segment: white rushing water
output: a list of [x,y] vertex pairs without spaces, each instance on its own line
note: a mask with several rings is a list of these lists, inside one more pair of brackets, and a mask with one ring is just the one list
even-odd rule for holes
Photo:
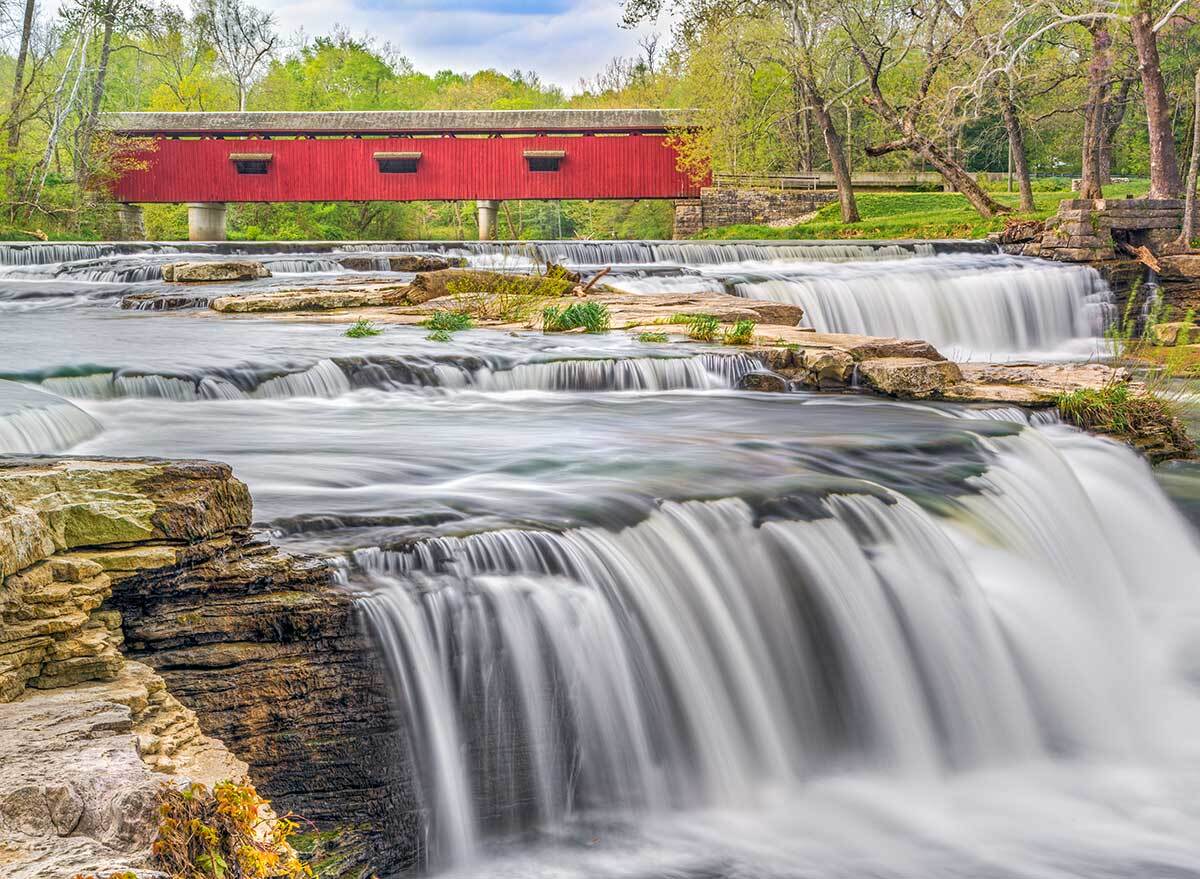
[[893,263],[848,263],[835,266],[791,266],[788,270],[739,267],[750,277],[733,279],[733,292],[746,297],[787,302],[803,307],[802,325],[826,332],[925,339],[953,360],[986,360],[1007,356],[1087,356],[1114,315],[1110,290],[1093,268],[1080,266],[1057,266],[1034,260],[1000,257],[954,256]]
[[[991,441],[992,464],[940,515],[899,494],[831,495],[777,508],[740,500],[664,504],[644,522],[622,530],[508,531],[422,542],[405,551],[361,550],[355,557],[377,590],[362,600],[365,614],[388,655],[430,801],[440,863],[463,863],[485,832],[529,823],[551,829],[588,812],[658,815],[669,808],[765,810],[771,822],[773,797],[799,795],[832,773],[910,784],[970,786],[972,774],[1078,762],[1157,762],[1170,753],[1167,718],[1195,718],[1195,694],[1185,686],[1190,641],[1200,633],[1200,597],[1180,572],[1200,566],[1195,537],[1128,451],[1058,428]],[[786,862],[788,845],[773,839],[746,875],[809,875],[806,860]],[[861,855],[862,876],[910,876],[903,864],[889,863],[887,849]],[[589,875],[569,858],[521,864],[527,875]],[[1193,875],[1200,867],[1200,850],[1175,851],[1160,875]],[[1129,875],[1119,843],[1094,875]],[[990,856],[982,850],[961,852],[964,876]],[[1139,817],[1113,826],[1136,847]],[[1068,847],[1056,855],[1067,865],[1084,855]],[[1065,873],[1031,871],[1011,875],[1084,875],[1067,866]],[[837,808],[885,808],[883,802]]]

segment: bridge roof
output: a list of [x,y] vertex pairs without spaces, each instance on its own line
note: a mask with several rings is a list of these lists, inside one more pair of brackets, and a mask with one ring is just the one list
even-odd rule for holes
[[175,135],[231,134],[429,134],[443,132],[476,133],[507,132],[517,133],[610,131],[615,132],[648,131],[659,132],[689,124],[690,112],[681,110],[637,109],[554,109],[550,110],[325,111],[209,112],[132,112],[104,114],[103,125],[115,133],[134,136],[162,134]]

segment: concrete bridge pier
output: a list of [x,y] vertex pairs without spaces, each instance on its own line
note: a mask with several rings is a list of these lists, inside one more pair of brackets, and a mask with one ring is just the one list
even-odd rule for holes
[[226,220],[226,204],[222,202],[188,203],[188,215],[189,241],[227,241]]
[[142,241],[146,239],[143,207],[137,204],[124,203],[119,206],[119,221],[123,240]]
[[494,240],[499,204],[499,200],[477,200],[477,208],[479,231],[479,240]]

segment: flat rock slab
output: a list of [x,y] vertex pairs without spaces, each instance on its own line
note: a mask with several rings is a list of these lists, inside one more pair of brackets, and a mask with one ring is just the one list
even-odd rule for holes
[[[631,294],[608,291],[590,294],[585,298],[608,306],[614,327],[630,327],[656,324],[674,315],[704,314],[713,316],[723,323],[733,323],[740,320],[750,320],[764,326],[794,328],[803,316],[803,311],[799,306],[767,300],[756,300],[720,293],[663,294]],[[675,325],[679,331],[686,332],[686,325]],[[659,328],[665,331],[671,330],[668,325]]]
[[1053,406],[1060,395],[1086,389],[1099,390],[1112,384],[1129,381],[1128,370],[1097,363],[1073,364],[1038,364],[1034,363],[980,364],[959,364],[963,381],[945,389],[940,396],[944,399],[962,402],[992,402],[1035,407]]
[[325,311],[340,309],[379,307],[407,303],[410,288],[406,285],[381,284],[376,285],[335,288],[320,287],[290,290],[272,291],[247,295],[218,297],[209,304],[212,309],[224,313],[251,313]]
[[259,261],[193,261],[165,264],[162,269],[163,280],[180,283],[204,283],[246,281],[271,277],[271,272]]

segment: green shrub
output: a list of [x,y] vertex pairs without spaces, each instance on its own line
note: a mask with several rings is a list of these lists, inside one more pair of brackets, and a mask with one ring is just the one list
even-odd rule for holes
[[367,319],[360,319],[347,329],[343,335],[353,338],[362,338],[380,335],[383,330]]
[[666,333],[662,332],[643,332],[637,336],[637,341],[644,343],[664,343],[668,341],[668,337]]
[[608,332],[610,325],[610,315],[606,305],[595,302],[574,303],[564,308],[549,306],[543,312],[543,331],[548,332],[561,332],[582,327],[589,333],[599,333]]
[[694,314],[687,321],[689,338],[699,341],[706,341],[710,342],[715,340],[720,329],[720,322],[715,316],[706,314]]
[[454,298],[456,309],[480,320],[520,323],[531,320],[548,301],[558,299],[575,289],[574,275],[557,266],[549,266],[545,274],[523,275],[484,271],[464,271],[455,273],[445,284],[445,291]]
[[450,341],[452,337],[451,332],[444,330],[436,330],[425,336],[428,340],[442,343]]
[[757,322],[747,319],[736,321],[731,328],[727,329],[724,334],[723,339],[724,344],[731,345],[747,345],[752,343]]

